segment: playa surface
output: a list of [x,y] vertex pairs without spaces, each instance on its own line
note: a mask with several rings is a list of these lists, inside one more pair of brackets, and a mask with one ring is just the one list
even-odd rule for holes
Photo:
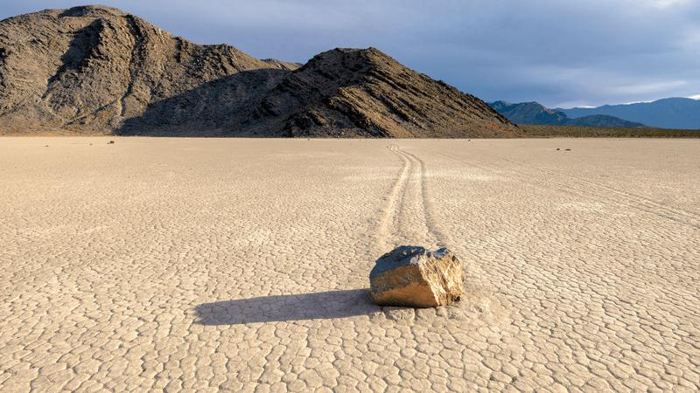
[[[626,391],[631,390],[698,391],[700,380],[700,140],[559,139],[541,140],[292,140],[0,137],[0,391],[192,390],[211,391],[468,391],[477,390]],[[420,310],[375,307],[367,300],[368,274],[376,257],[400,244],[447,245],[467,263],[467,292],[458,306]]]

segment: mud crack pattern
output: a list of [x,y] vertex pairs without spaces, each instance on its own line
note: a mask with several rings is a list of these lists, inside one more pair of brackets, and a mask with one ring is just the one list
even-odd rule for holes
[[[240,391],[263,392],[310,391],[696,391],[700,388],[699,283],[700,166],[697,159],[698,142],[674,140],[363,141],[115,138],[113,146],[100,138],[2,138],[0,146],[0,391]],[[374,307],[367,299],[367,274],[377,256],[398,244],[447,245],[466,261],[468,294],[458,306],[427,310]]]

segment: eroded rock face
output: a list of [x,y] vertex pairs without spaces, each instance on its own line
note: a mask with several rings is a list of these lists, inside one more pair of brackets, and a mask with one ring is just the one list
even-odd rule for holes
[[446,248],[442,248],[435,251],[429,251],[422,247],[412,246],[400,246],[379,258],[375,266],[370,273],[371,295],[374,302],[380,306],[433,307],[452,304],[459,299],[462,293],[464,280],[464,267],[462,262]]

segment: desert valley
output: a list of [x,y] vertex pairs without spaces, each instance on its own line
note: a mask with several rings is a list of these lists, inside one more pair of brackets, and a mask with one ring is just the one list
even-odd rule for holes
[[[699,131],[651,129],[626,120],[594,117],[582,129],[560,112],[534,105],[536,114],[556,117],[555,128],[516,125],[479,98],[406,67],[378,49],[331,49],[301,63],[255,58],[227,45],[198,45],[170,34],[129,13],[101,5],[30,13],[0,21],[0,329],[0,392],[111,391],[387,392],[412,391],[694,392],[700,390],[700,144]],[[376,305],[370,295],[368,276],[379,257],[401,244],[450,249],[463,263],[464,288],[454,304],[423,308]],[[583,132],[585,136],[651,136],[663,138],[549,138]],[[595,124],[602,119],[627,129],[606,131]],[[502,101],[491,106],[517,110]]]

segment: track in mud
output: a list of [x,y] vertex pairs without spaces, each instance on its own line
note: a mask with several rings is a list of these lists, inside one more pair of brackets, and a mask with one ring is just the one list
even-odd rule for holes
[[574,176],[569,176],[559,172],[510,160],[505,158],[500,158],[507,162],[532,169],[534,173],[500,167],[498,169],[487,165],[474,163],[448,154],[440,153],[443,157],[496,174],[502,174],[506,172],[514,176],[508,176],[522,183],[531,185],[540,188],[549,189],[553,188],[565,193],[607,205],[616,204],[627,206],[642,212],[673,221],[700,230],[700,214],[676,207],[672,207],[645,197],[611,187],[585,178]]
[[382,254],[401,244],[421,245],[428,248],[441,247],[445,246],[445,237],[436,227],[427,193],[425,164],[420,158],[403,150],[398,145],[391,145],[387,148],[402,160],[403,164],[399,172],[396,180],[389,193],[377,233],[376,245],[378,254]]

